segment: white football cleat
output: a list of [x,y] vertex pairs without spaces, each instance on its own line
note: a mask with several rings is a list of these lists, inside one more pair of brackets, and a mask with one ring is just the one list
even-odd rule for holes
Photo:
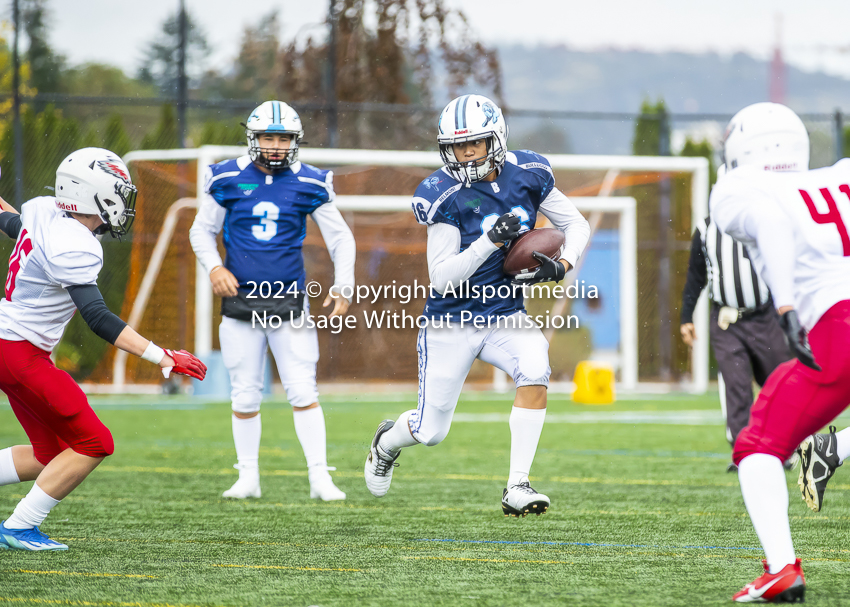
[[530,486],[529,482],[524,482],[507,487],[503,492],[502,505],[503,513],[507,516],[524,517],[529,514],[533,514],[540,515],[546,512],[550,504],[550,500],[548,496],[539,493]]
[[258,468],[245,468],[237,464],[233,466],[239,471],[239,478],[233,486],[221,494],[223,498],[243,499],[250,498],[261,498],[261,493],[259,473]]
[[370,450],[364,468],[364,474],[367,487],[374,497],[380,497],[385,496],[390,487],[393,469],[397,465],[395,462],[399,455],[400,451],[393,457],[385,452],[378,444],[381,436],[395,425],[393,420],[384,420],[378,427],[372,441]]
[[323,467],[315,470],[310,469],[308,474],[310,486],[310,499],[320,499],[325,502],[332,501],[340,501],[346,499],[346,494],[335,485],[329,473],[330,470],[335,470],[335,468],[329,468]]

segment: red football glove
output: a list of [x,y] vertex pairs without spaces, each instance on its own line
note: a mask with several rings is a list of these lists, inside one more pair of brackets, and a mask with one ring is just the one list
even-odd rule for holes
[[171,372],[192,377],[200,380],[204,379],[207,369],[203,362],[188,351],[182,350],[177,351],[165,349],[165,353],[174,360],[175,366],[162,368],[164,376],[168,378]]

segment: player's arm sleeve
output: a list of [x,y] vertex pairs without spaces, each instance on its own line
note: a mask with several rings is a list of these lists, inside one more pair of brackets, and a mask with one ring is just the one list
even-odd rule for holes
[[430,281],[435,290],[441,294],[445,293],[451,287],[457,288],[459,284],[468,279],[497,248],[485,233],[471,244],[465,251],[460,252],[461,236],[459,229],[452,225],[444,223],[435,223],[427,227],[427,258]]
[[688,324],[693,322],[693,313],[700,294],[707,284],[707,268],[700,231],[696,229],[693,235],[686,281],[682,296],[681,315],[681,324]]
[[352,232],[337,207],[330,201],[318,207],[311,215],[319,228],[334,265],[334,286],[337,290],[343,287],[354,287],[354,270],[356,254],[356,245]]
[[731,175],[715,186],[710,200],[711,214],[719,229],[745,244],[755,242],[765,269],[761,273],[771,292],[776,308],[794,305],[795,234],[792,221],[779,206],[764,192],[756,188],[725,188],[719,187],[731,182]]
[[4,211],[0,213],[0,231],[2,231],[8,236],[13,239],[17,239],[18,236],[22,228],[22,221],[20,215],[13,212]]
[[96,284],[87,284],[83,285],[68,285],[67,290],[85,322],[95,334],[113,345],[120,334],[127,325],[123,320],[109,310]]
[[206,193],[202,198],[196,217],[189,232],[190,242],[199,261],[208,275],[215,267],[224,265],[219,253],[216,238],[217,234],[221,231],[226,214],[225,208],[218,204],[211,194]]
[[554,226],[565,233],[565,242],[560,256],[574,267],[586,247],[590,237],[590,225],[566,195],[556,188],[552,188],[539,207],[540,212],[551,221]]

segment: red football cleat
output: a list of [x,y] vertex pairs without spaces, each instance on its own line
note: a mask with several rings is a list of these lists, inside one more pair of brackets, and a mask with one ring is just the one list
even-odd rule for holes
[[767,561],[763,560],[765,573],[733,596],[732,600],[736,602],[784,602],[789,603],[804,602],[805,588],[805,580],[800,559],[797,559],[794,564],[786,565],[782,570],[775,574],[770,574]]

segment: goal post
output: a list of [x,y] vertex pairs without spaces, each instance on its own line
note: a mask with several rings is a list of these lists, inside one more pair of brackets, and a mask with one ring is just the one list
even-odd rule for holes
[[[618,217],[615,230],[619,241],[619,304],[620,350],[619,355],[620,387],[627,391],[638,388],[638,333],[637,230],[640,205],[631,196],[569,196],[587,217],[595,213],[611,213]],[[655,175],[686,175],[690,177],[690,230],[708,213],[708,161],[702,158],[668,157],[556,155],[546,155],[555,171],[570,171],[578,175],[605,174],[604,184],[595,193],[607,193],[621,188],[614,187],[620,172],[651,173]],[[346,167],[403,167],[434,170],[443,164],[436,152],[372,150],[319,149],[301,148],[299,155],[304,162],[341,171]],[[195,183],[202,188],[207,166],[226,158],[238,157],[246,153],[245,146],[204,146],[192,149],[134,151],[125,156],[125,162],[132,168],[136,162],[170,163],[190,161],[195,165]],[[692,351],[690,382],[682,385],[684,389],[697,393],[706,392],[708,385],[708,313],[706,299],[701,297],[694,317],[698,338]],[[202,357],[213,350],[213,295],[207,280],[194,280],[194,345],[196,353]],[[376,193],[367,195],[337,195],[336,204],[344,212],[373,214],[405,212],[409,210],[410,195]],[[196,276],[203,276],[203,271],[196,262]],[[114,376],[113,381],[124,378],[123,374]]]

